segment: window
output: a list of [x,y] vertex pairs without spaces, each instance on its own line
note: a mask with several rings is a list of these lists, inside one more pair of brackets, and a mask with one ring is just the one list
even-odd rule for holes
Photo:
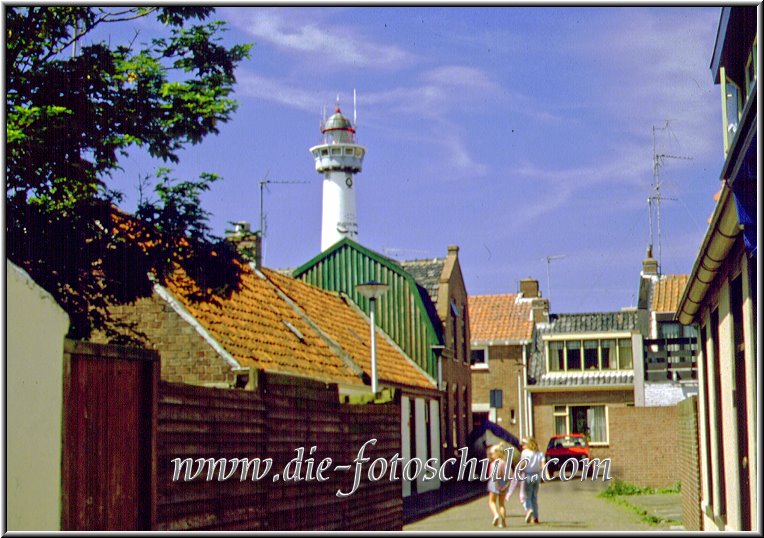
[[753,87],[753,85],[757,77],[757,36],[753,40],[752,50],[748,57],[745,70],[746,78],[746,94],[750,97]]
[[561,371],[565,369],[564,365],[565,363],[564,357],[563,342],[558,341],[549,342],[549,371]]
[[567,424],[567,407],[563,405],[564,406],[555,406],[554,411],[554,415],[555,429],[554,431],[555,435],[564,434],[568,433]]
[[631,339],[618,339],[619,368],[623,370],[624,369],[631,369],[633,366],[632,352],[632,348]]
[[594,445],[598,444],[603,445],[608,443],[608,434],[606,406],[602,405],[582,406],[574,406],[558,405],[554,409],[555,434],[562,434],[581,433],[587,436],[590,443]]
[[567,341],[565,344],[567,355],[567,370],[581,370],[581,341]]
[[627,370],[633,368],[633,355],[631,338],[621,338],[619,339],[595,339],[555,340],[547,342],[548,362],[548,372],[581,372],[618,369]]
[[595,369],[593,370],[599,369],[598,346],[598,342],[595,340],[584,340],[584,369],[586,370]]
[[723,109],[722,113],[724,151],[725,157],[731,145],[736,133],[742,108],[741,103],[742,96],[739,87],[727,75],[723,65],[720,69],[719,78],[721,82],[722,100]]
[[458,390],[458,385],[453,384],[451,388],[452,416],[452,447],[458,447],[458,419],[459,413]]
[[615,349],[615,341],[610,339],[606,340],[600,340],[601,367],[603,370],[610,369],[617,369],[617,359]]
[[472,348],[470,354],[470,362],[471,366],[477,369],[484,368],[488,368],[488,348]]

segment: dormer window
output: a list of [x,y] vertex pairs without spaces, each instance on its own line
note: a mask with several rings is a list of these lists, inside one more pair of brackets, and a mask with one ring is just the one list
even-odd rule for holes
[[547,342],[547,358],[548,372],[591,372],[613,370],[629,370],[633,368],[633,354],[631,338],[596,339],[596,338],[580,339],[567,338],[563,340],[551,340]]

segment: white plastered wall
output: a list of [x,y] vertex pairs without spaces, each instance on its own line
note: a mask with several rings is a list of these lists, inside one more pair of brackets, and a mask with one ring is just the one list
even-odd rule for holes
[[8,531],[43,531],[60,530],[61,518],[61,478],[63,391],[63,357],[64,339],[69,327],[69,318],[48,292],[41,288],[22,269],[6,261],[7,279],[7,380],[7,442],[6,447],[7,521]]

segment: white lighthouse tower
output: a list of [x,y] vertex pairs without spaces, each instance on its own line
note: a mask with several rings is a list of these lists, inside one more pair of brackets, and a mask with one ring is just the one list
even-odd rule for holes
[[315,160],[316,171],[324,175],[323,188],[322,231],[321,248],[323,252],[344,237],[356,240],[358,235],[358,227],[356,215],[355,190],[355,174],[362,170],[362,164],[366,149],[355,143],[355,127],[341,112],[338,104],[334,113],[326,120],[321,129],[323,137],[322,143],[309,149]]

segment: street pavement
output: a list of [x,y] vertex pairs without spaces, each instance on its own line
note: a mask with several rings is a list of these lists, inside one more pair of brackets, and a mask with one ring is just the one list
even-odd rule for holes
[[[505,505],[507,509],[507,529],[502,529],[491,526],[492,518],[487,501],[487,495],[404,526],[403,531],[543,531],[556,533],[562,531],[657,531],[678,530],[665,524],[659,525],[650,525],[641,521],[639,515],[625,507],[616,504],[604,498],[597,497],[598,493],[607,487],[607,482],[600,480],[587,480],[582,482],[578,478],[568,481],[553,480],[542,484],[539,491],[539,514],[540,524],[525,524],[523,511],[516,492]],[[672,501],[678,501],[679,495],[674,495]],[[631,498],[625,498],[631,502]]]

